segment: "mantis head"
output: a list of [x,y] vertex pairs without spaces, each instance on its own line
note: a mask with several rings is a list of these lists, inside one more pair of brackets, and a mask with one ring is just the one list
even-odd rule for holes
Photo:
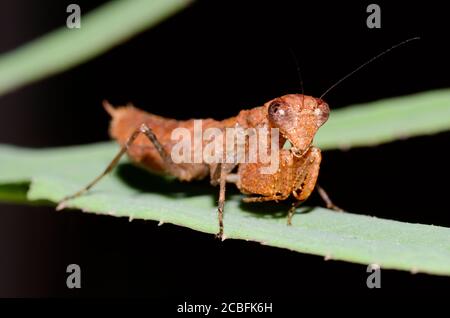
[[291,150],[295,156],[302,156],[310,147],[317,131],[328,119],[330,110],[328,104],[321,99],[300,94],[289,94],[272,100],[266,103],[268,113],[268,117],[271,127],[279,129],[280,134],[292,144]]

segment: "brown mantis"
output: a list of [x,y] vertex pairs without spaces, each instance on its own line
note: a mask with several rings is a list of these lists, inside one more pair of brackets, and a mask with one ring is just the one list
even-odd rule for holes
[[[288,212],[287,223],[290,224],[296,207],[310,196],[316,186],[321,160],[321,151],[312,144],[316,132],[327,120],[330,112],[328,104],[322,100],[323,96],[342,81],[385,53],[416,38],[412,38],[391,47],[360,66],[329,88],[320,98],[299,94],[289,94],[270,100],[262,106],[242,111],[236,116],[221,121],[206,119],[202,121],[203,127],[217,129],[222,132],[234,127],[249,129],[257,128],[276,129],[280,136],[277,144],[268,150],[277,150],[278,169],[271,173],[262,173],[261,168],[265,165],[260,162],[248,162],[226,161],[223,152],[217,162],[198,161],[194,162],[175,162],[172,155],[176,143],[171,137],[173,130],[181,128],[193,133],[195,124],[194,119],[182,121],[162,117],[142,111],[130,105],[114,109],[108,102],[104,102],[105,109],[111,115],[110,134],[122,147],[107,167],[104,172],[76,193],[66,197],[58,205],[57,209],[63,209],[67,201],[80,196],[90,189],[116,166],[122,156],[126,153],[134,163],[153,172],[169,174],[183,181],[203,179],[209,176],[212,185],[219,185],[218,217],[219,229],[217,236],[224,239],[224,226],[223,219],[226,183],[234,183],[242,193],[250,195],[242,200],[249,202],[281,201],[293,196],[296,201]],[[317,187],[319,193],[328,208],[338,209],[331,201],[323,188]],[[282,149],[287,140],[293,146],[289,149]],[[248,142],[245,138],[244,147],[248,147]]]

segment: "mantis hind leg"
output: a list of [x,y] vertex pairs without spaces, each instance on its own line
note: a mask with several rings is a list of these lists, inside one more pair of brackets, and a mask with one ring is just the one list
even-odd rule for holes
[[116,155],[108,165],[104,171],[85,186],[77,192],[71,195],[66,196],[61,200],[56,209],[61,210],[65,208],[67,201],[74,199],[81,196],[88,191],[95,185],[105,176],[109,173],[116,167],[122,156],[126,153],[128,149],[133,143],[140,134],[144,134],[153,144],[164,161],[166,165],[168,172],[176,176],[184,173],[173,162],[171,158],[167,152],[166,152],[154,133],[146,124],[142,124],[139,128],[134,131]]

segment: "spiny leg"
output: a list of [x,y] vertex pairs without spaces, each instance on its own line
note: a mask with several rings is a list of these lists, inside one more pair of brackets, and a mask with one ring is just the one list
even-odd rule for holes
[[287,224],[290,225],[292,224],[292,218],[295,213],[297,207],[309,197],[313,191],[316,184],[320,168],[321,158],[321,154],[319,148],[312,147],[305,162],[304,166],[302,169],[301,178],[298,179],[298,184],[301,188],[300,194],[293,190],[293,195],[299,202],[294,203],[288,213]]
[[[296,192],[297,191],[293,191],[293,194],[297,201],[293,203],[291,207],[288,212],[287,221],[287,225],[292,225],[292,219],[295,213],[298,206],[306,200],[306,198],[302,199],[298,198]],[[302,186],[303,184],[303,188],[301,190],[303,194],[303,192],[305,187],[304,184],[306,181],[308,177],[308,168],[304,168],[301,173],[299,177],[297,177],[298,186]]]
[[327,208],[330,209],[334,210],[338,212],[342,212],[343,210],[334,204],[325,190],[319,185],[316,186],[317,190],[322,199],[325,203]]
[[123,155],[127,152],[127,150],[133,143],[138,136],[142,133],[147,136],[147,137],[153,144],[165,162],[169,170],[173,171],[175,166],[170,157],[164,149],[153,132],[146,124],[142,124],[139,128],[134,131],[113,159],[108,165],[106,169],[98,176],[79,191],[71,195],[67,196],[61,200],[56,209],[60,210],[64,209],[67,201],[81,196],[95,185],[106,175],[114,169]]
[[271,196],[267,196],[251,197],[247,197],[242,199],[244,202],[249,203],[261,202],[272,201],[282,201],[286,199],[287,199],[288,196],[284,195],[275,195]]

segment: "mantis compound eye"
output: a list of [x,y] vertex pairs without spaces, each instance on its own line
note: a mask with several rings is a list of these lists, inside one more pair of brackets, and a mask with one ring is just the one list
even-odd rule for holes
[[279,126],[284,123],[284,122],[289,121],[290,115],[290,111],[288,105],[284,103],[278,101],[274,101],[269,105],[268,112],[269,118],[271,122],[277,126]]
[[284,115],[284,110],[282,108],[282,104],[279,102],[275,102],[277,101],[273,102],[272,102],[269,107],[269,115],[273,116],[276,115]]
[[328,104],[323,101],[324,100],[318,99],[318,106],[314,111],[314,115],[316,116],[317,120],[317,126],[319,127],[321,126],[328,120],[330,111]]

